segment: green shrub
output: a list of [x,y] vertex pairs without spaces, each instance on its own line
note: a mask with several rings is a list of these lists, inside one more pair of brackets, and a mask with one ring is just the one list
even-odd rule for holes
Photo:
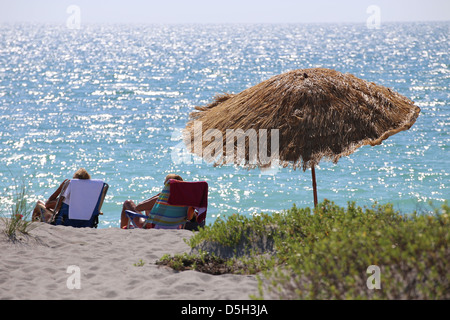
[[[205,254],[217,255],[226,260],[232,273],[260,273],[260,298],[303,299],[450,299],[450,275],[448,265],[450,260],[449,239],[449,216],[450,212],[447,202],[433,212],[420,214],[414,213],[403,215],[395,211],[391,204],[361,208],[350,202],[345,209],[326,200],[313,210],[294,207],[279,214],[268,215],[262,214],[251,219],[237,214],[224,219],[218,219],[213,225],[205,227],[187,241],[193,250]],[[368,266],[378,266],[380,271],[381,289],[368,289],[367,280],[371,275],[368,271]]]
[[227,262],[227,260],[221,258],[214,255],[209,254],[205,252],[201,252],[200,254],[191,255],[186,253],[182,254],[177,254],[173,256],[165,255],[155,264],[160,265],[168,266],[178,271],[195,270],[215,275],[233,272],[233,265]]
[[[265,271],[265,278],[271,280],[265,288],[269,295],[289,299],[450,299],[450,275],[448,267],[450,252],[448,247],[449,233],[449,208],[445,203],[441,210],[431,214],[419,215],[414,213],[405,217],[392,209],[392,205],[378,206],[364,210],[351,203],[346,210],[326,201],[313,215],[309,216],[309,224],[306,228],[306,236],[298,241],[285,241],[279,248],[286,260],[285,265],[276,269]],[[378,266],[380,270],[381,289],[369,289],[366,282],[369,277],[367,270],[370,265]],[[294,209],[290,213],[296,216],[303,215]]]

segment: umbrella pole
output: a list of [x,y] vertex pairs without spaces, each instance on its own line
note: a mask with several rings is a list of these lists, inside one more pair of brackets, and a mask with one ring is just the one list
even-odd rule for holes
[[312,176],[312,181],[314,197],[314,207],[317,207],[318,202],[317,193],[316,177],[315,173],[315,169],[314,164],[311,168]]

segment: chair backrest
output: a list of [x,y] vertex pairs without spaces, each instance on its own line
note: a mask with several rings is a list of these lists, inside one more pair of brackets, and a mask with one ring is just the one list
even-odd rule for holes
[[75,227],[97,227],[98,221],[98,216],[109,186],[101,180],[83,180],[73,179],[70,182],[64,194],[69,196],[69,204],[63,203],[59,211],[55,220],[55,224],[58,224]]
[[208,199],[208,184],[206,181],[188,182],[171,179],[169,180],[170,186],[170,195],[168,201],[169,204],[174,205],[182,205],[192,207],[197,211],[197,215],[196,222],[200,224],[204,224],[206,217],[207,213]]
[[150,221],[155,224],[155,228],[177,228],[181,225],[183,226],[187,221],[188,208],[192,207],[196,208],[198,212],[197,221],[198,225],[204,225],[204,221],[206,217],[208,190],[208,185],[205,181],[197,182],[187,182],[170,179],[165,185],[150,213]]
[[154,205],[149,215],[151,223],[155,224],[155,227],[159,228],[158,227],[166,229],[175,229],[185,224],[187,219],[188,206],[176,206],[168,204],[168,200],[170,193],[170,184],[166,183]]

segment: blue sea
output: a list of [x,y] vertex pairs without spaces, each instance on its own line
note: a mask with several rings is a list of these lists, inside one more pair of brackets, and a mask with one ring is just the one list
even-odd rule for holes
[[335,69],[391,88],[415,101],[422,111],[413,128],[390,137],[377,147],[365,146],[335,164],[323,161],[316,170],[319,201],[325,198],[343,206],[352,201],[361,206],[370,206],[373,202],[394,204],[394,208],[403,212],[431,210],[450,198],[450,57],[449,43],[450,22],[427,23],[383,23],[380,29],[368,29],[365,24],[235,24],[213,25],[84,25],[78,30],[69,29],[64,25],[38,24],[0,24],[0,211],[9,212],[14,184],[26,183],[29,205],[33,208],[35,201],[47,199],[63,180],[71,177],[78,167],[86,168],[94,179],[104,179],[110,186],[104,205],[99,228],[118,227],[122,204],[127,198],[139,202],[159,192],[167,173],[177,173],[189,181],[207,181],[209,185],[208,223],[234,213],[249,215],[281,211],[293,207],[313,207],[311,172],[282,167],[269,173],[230,166],[216,167],[185,153],[182,161],[175,161],[182,147],[181,132],[195,106],[207,104],[218,93],[237,93],[275,75],[298,68],[322,67]]

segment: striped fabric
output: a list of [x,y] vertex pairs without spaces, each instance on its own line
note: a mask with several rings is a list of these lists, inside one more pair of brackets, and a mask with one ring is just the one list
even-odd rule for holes
[[177,228],[180,224],[184,224],[186,222],[188,207],[186,206],[176,206],[168,204],[168,200],[170,193],[170,185],[168,182],[164,187],[161,193],[152,209],[150,213],[150,218],[152,223],[163,228]]

